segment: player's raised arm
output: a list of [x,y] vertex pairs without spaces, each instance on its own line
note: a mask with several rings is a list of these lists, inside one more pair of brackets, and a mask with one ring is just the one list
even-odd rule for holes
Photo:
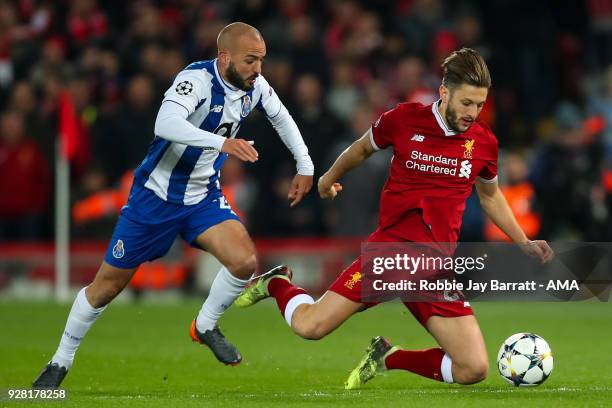
[[258,154],[251,142],[240,139],[229,139],[211,132],[203,130],[195,126],[187,120],[188,116],[194,112],[199,102],[210,97],[210,92],[196,73],[185,72],[180,73],[166,93],[156,119],[154,130],[155,135],[170,141],[196,147],[221,151],[235,156],[241,160],[253,162],[257,160]]
[[369,129],[363,136],[353,143],[339,155],[335,162],[325,174],[318,179],[318,190],[320,197],[324,199],[329,198],[333,199],[342,189],[342,185],[336,181],[352,169],[358,166],[376,151],[372,144],[372,131]]
[[485,213],[493,222],[497,226],[514,242],[520,245],[524,252],[529,255],[540,259],[542,263],[549,262],[555,254],[546,241],[540,240],[530,241],[518,223],[512,211],[499,187],[496,179],[492,182],[485,182],[477,179],[476,184],[476,188],[482,209]]
[[300,202],[305,194],[309,192],[313,185],[314,166],[308,152],[308,149],[295,122],[274,91],[263,77],[259,77],[258,79],[261,90],[261,99],[257,105],[257,109],[265,113],[268,119],[280,137],[283,142],[291,152],[296,162],[297,173],[292,181],[288,195],[288,199],[291,200],[290,206],[294,206]]

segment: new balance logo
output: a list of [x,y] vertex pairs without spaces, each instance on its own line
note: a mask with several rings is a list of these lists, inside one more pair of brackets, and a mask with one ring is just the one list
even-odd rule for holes
[[223,105],[215,105],[214,107],[209,110],[212,112],[218,113],[221,112],[223,109]]
[[411,139],[412,141],[423,142],[425,138],[424,136],[419,134],[415,134]]
[[468,161],[470,160],[463,160],[461,163],[459,178],[466,177],[464,178],[469,179],[472,169],[472,164]]

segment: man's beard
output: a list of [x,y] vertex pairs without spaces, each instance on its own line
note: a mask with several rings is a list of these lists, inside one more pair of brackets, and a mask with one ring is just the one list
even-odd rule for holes
[[247,80],[243,79],[237,71],[234,64],[230,62],[226,72],[227,79],[230,84],[242,90],[243,91],[247,92],[253,89],[254,85],[249,85]]
[[451,130],[458,133],[463,133],[467,131],[471,126],[471,122],[470,124],[465,130],[461,130],[459,127],[459,119],[456,111],[451,108],[449,103],[446,110],[445,117],[445,118],[448,125]]

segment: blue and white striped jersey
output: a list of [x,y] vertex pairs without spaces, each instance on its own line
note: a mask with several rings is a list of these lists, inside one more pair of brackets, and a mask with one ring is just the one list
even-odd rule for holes
[[[296,133],[302,148],[298,150],[310,160],[297,127],[278,97],[262,75],[258,77],[252,90],[247,92],[238,89],[225,82],[219,74],[216,59],[192,63],[177,75],[171,87],[166,91],[162,106],[166,104],[176,104],[187,112],[186,120],[196,128],[227,138],[234,138],[244,120],[255,106],[266,114],[297,159],[296,151],[287,142],[287,134],[284,138],[282,133],[292,133],[291,138],[295,141]],[[134,188],[146,188],[153,191],[161,199],[175,204],[193,205],[199,203],[211,192],[219,190],[219,182],[220,170],[228,154],[220,152],[223,139],[213,136],[217,141],[209,145],[189,142],[181,143],[181,135],[174,135],[172,129],[165,138],[156,131],[156,135],[151,144],[147,155],[135,172]],[[276,127],[276,116],[282,116],[293,125]],[[206,133],[193,129],[203,135]],[[175,133],[181,133],[178,128]]]

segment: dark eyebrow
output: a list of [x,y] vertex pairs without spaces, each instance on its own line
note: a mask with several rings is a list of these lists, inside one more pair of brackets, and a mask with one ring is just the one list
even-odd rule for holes
[[483,104],[487,101],[478,102],[474,101],[469,98],[466,97],[462,99],[463,102],[467,101],[467,102],[476,104],[478,105]]

